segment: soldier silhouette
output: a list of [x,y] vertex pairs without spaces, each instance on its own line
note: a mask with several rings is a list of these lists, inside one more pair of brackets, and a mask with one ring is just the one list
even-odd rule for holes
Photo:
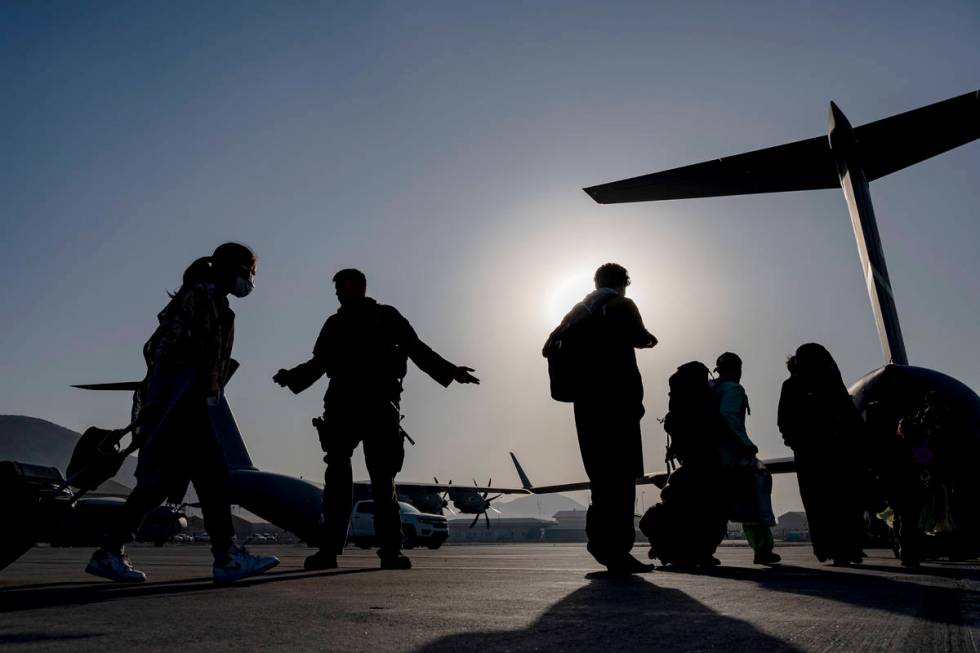
[[356,269],[343,269],[333,277],[340,309],[327,319],[316,341],[311,359],[291,369],[281,369],[273,377],[274,381],[296,393],[302,392],[325,374],[331,379],[324,397],[323,418],[316,421],[326,464],[323,509],[324,524],[318,552],[305,560],[305,569],[328,569],[337,567],[337,556],[343,552],[352,508],[352,476],[351,457],[358,444],[363,442],[365,460],[371,480],[374,502],[374,528],[382,568],[407,569],[411,567],[410,559],[401,554],[402,533],[395,481],[404,459],[404,440],[400,425],[399,403],[408,359],[444,387],[452,383],[479,383],[471,368],[452,364],[423,343],[407,320],[393,307],[379,303],[366,295],[366,276]]

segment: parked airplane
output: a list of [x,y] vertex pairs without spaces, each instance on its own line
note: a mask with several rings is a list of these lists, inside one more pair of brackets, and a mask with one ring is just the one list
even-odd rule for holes
[[[5,461],[0,464],[0,487],[6,496],[23,509],[16,512],[18,522],[29,525],[32,541],[17,542],[0,550],[0,570],[37,542],[90,545],[98,542],[96,536],[123,505],[121,498],[92,497],[75,500],[60,471],[55,468]],[[255,466],[227,401],[223,396],[218,404],[209,408],[212,424],[230,469],[232,503],[283,529],[291,532],[312,546],[319,544],[323,486],[295,477],[258,470]],[[504,494],[529,494],[524,488],[482,486],[462,487],[453,484],[398,482],[399,496],[423,511],[440,514],[448,506],[447,495],[458,511],[476,515],[471,526],[491,508],[491,501]],[[173,534],[181,530],[181,519],[186,519],[179,508],[166,506],[151,513],[142,530],[147,539],[155,542],[162,533]],[[84,389],[99,390],[135,391],[139,381],[75,386]],[[361,481],[354,486],[355,501],[371,498],[370,483]]]
[[583,189],[597,202],[603,204],[833,188],[839,186],[844,191],[886,365],[861,377],[849,389],[857,408],[863,411],[873,402],[877,402],[893,434],[899,420],[921,410],[926,393],[934,391],[947,410],[956,433],[952,433],[947,462],[957,491],[953,516],[961,532],[971,540],[974,550],[980,550],[980,514],[974,509],[980,496],[980,480],[974,466],[980,452],[980,397],[970,388],[952,377],[933,370],[909,365],[871,200],[869,182],[980,138],[980,90],[853,128],[837,105],[830,103],[829,136],[822,136]]
[[[226,398],[222,397],[219,404],[210,408],[212,425],[221,445],[231,472],[232,502],[275,525],[293,533],[300,539],[313,545],[317,544],[322,503],[322,486],[302,479],[258,470],[254,464]],[[397,483],[398,495],[422,511],[440,514],[447,505],[446,493],[458,511],[481,516],[490,508],[487,493],[506,494],[528,494],[527,490],[519,488],[481,486],[465,487],[437,483],[401,482]],[[76,386],[85,389],[136,390],[137,382]],[[354,491],[355,501],[370,498],[371,490],[369,481],[355,482]]]

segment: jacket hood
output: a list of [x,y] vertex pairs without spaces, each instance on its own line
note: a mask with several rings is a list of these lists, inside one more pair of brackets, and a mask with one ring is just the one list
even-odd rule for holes
[[586,308],[591,312],[601,306],[614,297],[619,296],[619,295],[615,290],[608,288],[600,288],[588,294],[582,301]]
[[337,312],[338,314],[345,313],[354,313],[367,308],[372,308],[378,305],[377,301],[370,297],[365,297],[339,307]]

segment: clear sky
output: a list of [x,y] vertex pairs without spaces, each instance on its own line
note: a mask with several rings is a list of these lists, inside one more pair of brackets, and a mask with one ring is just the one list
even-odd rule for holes
[[[320,411],[323,382],[298,397],[273,385],[271,374],[306,359],[324,318],[337,308],[329,278],[349,265],[366,271],[371,296],[398,307],[430,345],[454,362],[475,367],[484,384],[443,389],[414,369],[406,380],[405,425],[415,438],[402,479],[517,482],[506,452],[516,451],[535,483],[584,480],[569,405],[550,401],[541,344],[561,313],[589,290],[592,270],[606,260],[625,264],[635,281],[630,292],[661,345],[638,355],[647,393],[643,432],[646,469],[661,468],[667,377],[678,364],[732,350],[742,354],[752,411],[748,429],[765,456],[786,455],[775,427],[775,407],[786,356],[804,341],[820,341],[834,353],[848,382],[883,363],[842,193],[827,191],[613,206],[595,205],[580,187],[826,133],[828,101],[835,100],[856,125],[980,88],[980,3],[783,2],[767,2],[218,3],[4,2],[0,13],[0,412],[39,416],[73,428],[126,423],[128,397],[73,391],[71,383],[138,379],[144,372],[140,349],[186,264],[226,240],[244,241],[261,257],[255,294],[233,304],[239,316],[235,356],[244,364],[227,392],[259,467],[319,479],[323,467],[309,419]],[[980,144],[976,142],[871,185],[910,359],[979,387]],[[799,507],[794,479],[777,482],[776,510]],[[358,455],[355,474],[367,476]]]

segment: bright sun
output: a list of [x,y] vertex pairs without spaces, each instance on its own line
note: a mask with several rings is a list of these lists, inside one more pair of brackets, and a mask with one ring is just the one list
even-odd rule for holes
[[594,289],[592,274],[581,272],[564,277],[554,288],[545,307],[545,316],[551,325],[556,326],[572,307]]

